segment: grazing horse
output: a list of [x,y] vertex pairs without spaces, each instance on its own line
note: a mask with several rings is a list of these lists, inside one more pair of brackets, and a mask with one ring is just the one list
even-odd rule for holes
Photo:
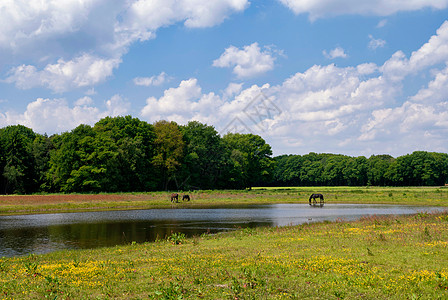
[[172,193],[171,196],[171,202],[174,202],[174,199],[177,204],[178,201],[178,197],[180,196],[176,193]]
[[183,195],[182,200],[183,201],[190,201],[190,196],[188,194],[184,194],[186,195]]
[[[320,200],[320,206],[322,207],[324,204],[324,198],[322,194],[311,194],[310,198],[309,199],[309,205],[316,205],[317,203],[316,198],[319,198]],[[312,200],[313,198],[313,202],[312,204]]]

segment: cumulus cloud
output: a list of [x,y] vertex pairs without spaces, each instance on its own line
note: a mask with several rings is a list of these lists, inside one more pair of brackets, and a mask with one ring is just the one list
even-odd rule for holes
[[21,65],[10,70],[9,75],[5,81],[8,83],[14,83],[18,88],[25,89],[41,86],[47,87],[55,92],[64,92],[73,88],[88,87],[104,81],[108,77],[112,75],[113,69],[117,68],[121,60],[119,59],[105,59],[96,57],[86,54],[69,61],[59,59],[56,64],[50,64],[41,70],[38,70],[35,66],[29,65]]
[[336,47],[336,48],[328,52],[325,50],[323,51],[323,55],[328,58],[330,59],[341,58],[347,58],[348,56],[345,52],[345,50],[344,49],[340,47]]
[[181,1],[169,0],[138,0],[132,4],[125,17],[121,29],[126,30],[131,30],[136,32],[140,32],[140,36],[144,39],[148,32],[156,30],[161,27],[169,25],[177,22],[184,21],[185,26],[190,27],[208,27],[216,25],[220,23],[232,13],[242,11],[248,7],[249,3],[247,0],[231,0],[217,1],[185,0]]
[[401,51],[395,52],[390,59],[385,62],[381,68],[381,70],[389,79],[397,81],[397,80],[401,80],[407,75],[418,72],[426,68],[440,64],[444,64],[448,62],[448,21],[445,21],[433,36],[420,48],[411,54],[410,58],[407,58],[405,54]]
[[419,90],[416,95],[412,96],[411,99],[412,102],[423,103],[433,103],[448,102],[448,88],[447,90],[448,82],[448,65],[442,70],[438,71],[434,71],[434,79],[428,83],[427,87],[425,87]]
[[377,0],[365,1],[360,1],[344,0],[338,1],[316,0],[279,0],[296,14],[308,13],[312,20],[326,16],[331,16],[349,14],[374,15],[379,16],[387,16],[402,11],[413,11],[425,8],[440,9],[444,9],[448,7],[448,0],[418,0],[410,1],[406,0],[388,1]]
[[84,97],[77,100],[72,107],[65,99],[49,99],[39,98],[28,104],[25,112],[21,114],[9,111],[4,113],[0,113],[0,127],[19,124],[32,128],[37,132],[52,134],[71,130],[81,124],[87,124],[92,125],[102,118],[109,116],[125,115],[129,109],[129,103],[119,95],[115,95],[110,99],[104,102],[104,110],[94,106],[93,100],[89,97]]
[[213,67],[233,67],[233,73],[240,79],[253,77],[264,73],[273,69],[274,65],[275,57],[271,47],[265,47],[263,51],[257,43],[245,46],[241,50],[233,46],[228,47],[222,55],[217,59],[213,61]]
[[[428,41],[408,57],[401,50],[395,53],[381,65],[373,63],[364,63],[354,66],[338,67],[333,64],[327,65],[315,65],[304,71],[295,73],[278,85],[254,85],[243,89],[243,84],[231,84],[220,94],[204,93],[195,78],[183,81],[176,87],[168,89],[161,98],[149,97],[142,114],[147,120],[170,119],[182,123],[195,119],[213,125],[223,134],[236,128],[241,132],[261,134],[275,149],[281,149],[281,153],[326,152],[366,155],[385,153],[400,155],[417,149],[446,152],[448,148],[445,141],[448,134],[448,93],[445,88],[448,83],[448,56],[443,47],[447,26],[445,22]],[[428,84],[409,97],[404,97],[403,92],[406,85],[405,77],[426,70],[432,78]],[[266,103],[257,103],[257,99],[266,99]],[[254,112],[259,113],[255,118],[250,114]]]
[[[447,152],[448,148],[445,144],[448,133],[448,95],[445,88],[448,82],[448,57],[443,48],[447,24],[445,22],[432,38],[408,57],[401,51],[396,52],[382,65],[367,63],[346,67],[338,67],[332,64],[324,66],[316,65],[303,72],[296,73],[275,86],[266,85],[260,86],[255,85],[245,89],[234,85],[228,87],[222,95],[214,95],[213,109],[215,118],[212,122],[219,130],[229,128],[225,125],[238,123],[241,130],[260,134],[277,149],[282,149],[283,153],[298,153],[302,151],[350,152],[357,154],[389,153],[393,155],[401,155],[407,151],[418,149],[426,150],[425,145],[431,145],[429,150]],[[174,109],[175,97],[165,98],[175,90],[167,90],[167,94],[159,99],[149,99],[147,108],[149,115],[151,106],[154,112],[164,107],[171,107],[171,111],[164,116],[175,115],[180,119],[189,120],[193,115],[204,120],[209,112],[202,111],[193,105],[204,96],[199,89],[195,89],[194,97],[178,97],[183,99],[179,105],[189,113]],[[264,120],[265,126],[261,128],[245,112],[260,94],[265,95],[279,110]],[[409,97],[403,98],[406,77],[429,68],[432,78],[427,85]],[[198,84],[196,80],[189,83],[197,88]],[[438,70],[434,68],[442,64],[443,68]],[[181,90],[182,84],[176,89]]]
[[[232,83],[219,93],[204,92],[196,78],[185,79],[176,86],[166,89],[162,97],[149,97],[140,112],[142,118],[151,122],[163,119],[173,120],[183,124],[191,120],[197,120],[215,126],[219,132],[233,121],[238,121],[245,129],[263,136],[273,147],[284,153],[327,152],[354,154],[388,153],[398,155],[430,145],[432,151],[448,152],[446,141],[448,134],[448,95],[446,89],[448,82],[448,22],[445,22],[427,42],[409,55],[399,50],[381,65],[368,62],[353,66],[317,65],[291,75],[278,85],[263,84],[245,87],[243,83]],[[64,99],[38,99],[29,104],[25,113],[0,112],[0,126],[21,123],[41,132],[55,132],[69,130],[82,123],[92,124],[100,118],[109,115],[125,114],[129,109],[129,103],[117,95],[104,102],[103,108],[98,108],[90,96],[94,94],[91,86],[106,79],[120,63],[119,56],[98,56],[91,54],[82,54],[67,60],[60,59],[41,68],[31,65],[24,65],[12,69],[6,80],[22,88],[45,86],[58,92],[86,86],[91,92],[71,105]],[[261,47],[255,43],[241,48],[229,47],[213,62],[213,66],[232,68],[237,78],[247,78],[272,70],[277,53],[269,47]],[[115,33],[134,41],[145,38],[145,34],[154,33],[158,26],[167,26],[176,22],[184,22],[188,27],[209,26],[207,20],[185,14],[182,19],[177,15],[158,20],[134,21],[126,18],[132,14],[132,4],[150,2],[134,1],[125,13],[120,29]],[[264,126],[259,126],[247,112],[261,95],[278,108],[275,113],[263,115]],[[405,77],[425,72],[429,82],[409,97],[403,96],[406,84]],[[149,85],[162,81],[165,73],[150,77],[134,79],[136,84]],[[88,69],[96,61],[103,61],[94,70],[89,75]],[[223,16],[229,15],[229,10],[220,10]],[[239,10],[229,4],[232,12]],[[160,12],[171,16],[171,12]]]
[[[130,1],[108,0],[69,0],[65,1],[47,0],[0,1],[0,48],[2,52],[0,59],[0,65],[12,58],[29,61],[28,64],[14,67],[10,70],[7,82],[14,83],[20,88],[45,87],[57,92],[62,92],[81,87],[94,85],[106,79],[121,62],[121,58],[133,43],[155,37],[159,28],[182,22],[188,27],[194,28],[214,26],[221,23],[231,14],[242,11],[249,6],[248,0],[227,0],[219,1],[197,0],[134,0]],[[78,43],[70,43],[74,39]],[[86,65],[93,64],[91,68]]]
[[2,1],[0,4],[0,25],[2,29],[0,32],[0,47],[5,48],[14,48],[19,46],[27,40],[35,40],[78,30],[82,23],[86,22],[89,12],[94,4],[100,1],[88,0],[84,1],[74,0],[58,1],[50,0],[46,1],[28,0],[19,0],[17,1]]
[[188,120],[193,119],[206,122],[214,119],[213,116],[217,114],[215,109],[221,104],[221,98],[212,93],[207,94],[203,94],[201,88],[198,83],[196,78],[191,78],[180,83],[178,87],[172,88],[165,90],[164,95],[158,99],[154,97],[149,97],[146,101],[146,105],[141,111],[141,116],[147,120],[152,122],[163,119],[169,119],[180,123],[184,123]]
[[386,41],[381,39],[376,39],[371,35],[369,35],[369,39],[370,39],[368,46],[370,49],[375,50],[378,48],[381,48],[385,46],[386,45]]
[[243,85],[242,83],[230,83],[227,87],[224,92],[224,97],[225,99],[229,99],[238,94],[242,91]]
[[137,77],[133,80],[135,85],[140,86],[159,86],[163,84],[169,80],[169,78],[165,72],[161,72],[159,75],[155,75],[150,77]]

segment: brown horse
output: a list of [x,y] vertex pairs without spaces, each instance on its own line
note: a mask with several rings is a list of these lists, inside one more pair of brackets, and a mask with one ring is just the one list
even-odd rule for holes
[[[324,196],[321,194],[312,194],[309,199],[309,205],[316,205],[318,204],[316,200],[316,198],[319,198],[320,199],[320,203],[319,203],[321,207],[324,205]],[[312,201],[313,198],[313,203]]]
[[176,193],[172,193],[171,196],[171,202],[174,202],[174,199],[176,203],[178,203],[178,199],[179,195]]
[[190,196],[188,194],[184,194],[186,195],[183,195],[182,200],[183,201],[190,201]]

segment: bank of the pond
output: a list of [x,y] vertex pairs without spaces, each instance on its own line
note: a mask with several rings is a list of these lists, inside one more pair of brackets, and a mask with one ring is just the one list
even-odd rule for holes
[[90,210],[113,210],[182,207],[222,207],[234,205],[272,204],[279,203],[307,203],[309,195],[316,192],[324,194],[326,203],[382,204],[448,206],[448,187],[307,187],[271,188],[254,188],[250,190],[225,190],[184,192],[191,196],[192,201],[173,204],[169,201],[170,192],[133,193],[113,194],[62,194],[40,195],[16,195],[0,196],[0,214],[17,214],[63,212],[74,212]]
[[145,298],[160,299],[298,299],[448,299],[448,212],[435,214],[421,213],[411,216],[370,217],[354,222],[343,222],[308,224],[291,227],[248,229],[217,235],[206,235],[188,239],[179,234],[173,234],[168,239],[152,243],[138,244],[93,250],[64,251],[43,255],[0,259],[0,299],[141,299]]

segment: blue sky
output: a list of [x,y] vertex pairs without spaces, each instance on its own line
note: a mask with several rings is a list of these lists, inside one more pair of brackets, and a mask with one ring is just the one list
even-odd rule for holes
[[225,0],[216,1],[204,0],[19,0],[0,2],[0,126],[23,124],[40,133],[53,134],[71,130],[80,124],[93,124],[105,116],[130,115],[151,123],[163,119],[185,124],[192,119],[214,126],[219,133],[234,132],[259,134],[271,145],[275,154],[305,154],[312,151],[356,155],[389,154],[398,156],[417,150],[448,152],[448,0],[382,1],[275,0],[267,1]]

